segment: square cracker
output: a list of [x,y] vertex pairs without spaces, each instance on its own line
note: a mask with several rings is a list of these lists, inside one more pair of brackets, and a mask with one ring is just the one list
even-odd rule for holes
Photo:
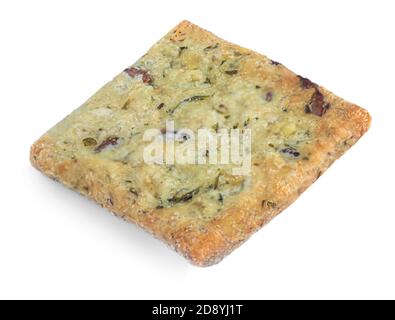
[[[164,241],[195,264],[201,266],[211,265],[218,262],[289,205],[368,130],[371,118],[365,110],[338,97],[307,79],[295,74],[282,65],[262,55],[227,42],[187,21],[183,21],[150,49],[148,53],[102,88],[88,101],[41,137],[31,148],[31,161],[36,168],[67,186],[90,198],[119,216],[138,225]],[[252,130],[252,171],[250,176],[238,177],[230,174],[233,165],[149,165],[144,163],[142,154],[145,144],[142,139],[143,131],[152,128],[163,128],[168,119],[174,120],[177,128],[248,128]]]

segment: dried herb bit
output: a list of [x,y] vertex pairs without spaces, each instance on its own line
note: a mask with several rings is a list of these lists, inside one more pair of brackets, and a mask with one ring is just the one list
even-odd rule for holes
[[89,137],[88,138],[84,138],[82,141],[85,147],[90,147],[95,146],[97,145],[97,141],[93,138]]
[[243,126],[246,127],[248,126],[250,122],[250,118],[247,118],[244,122]]
[[102,151],[108,147],[109,146],[114,146],[118,144],[119,137],[109,137],[103,141],[100,145],[95,148],[95,152],[98,153]]
[[215,45],[211,45],[205,48],[204,47],[204,51],[208,51],[216,49],[220,46],[219,45],[217,42]]
[[134,188],[132,186],[130,189],[129,187],[129,192],[135,196],[138,197],[139,195],[138,191]]
[[352,146],[354,138],[354,136],[350,136],[352,137],[347,138],[343,143],[344,146],[348,146],[348,147]]
[[179,46],[180,54],[184,51],[188,49],[188,47],[186,46],[181,46],[180,48]]
[[218,200],[222,205],[224,201],[224,200],[223,196],[220,192],[218,199]]
[[188,98],[185,99],[180,102],[180,104],[192,102],[205,100],[206,99],[210,97],[210,96],[205,95],[201,95],[199,96],[195,96]]
[[309,103],[305,106],[305,112],[314,114],[314,115],[322,117],[329,108],[330,108],[330,104],[325,104],[324,97],[322,93],[317,89],[316,88],[314,93],[310,99]]
[[158,110],[162,109],[165,105],[164,103],[160,103],[157,107]]
[[213,109],[219,113],[224,114],[229,112],[228,108],[223,104],[220,104],[220,105],[213,107],[215,108]]
[[291,147],[287,147],[282,149],[281,148],[280,152],[286,155],[291,156],[296,158],[300,156],[300,152],[298,152],[295,148]]
[[261,89],[261,86],[260,85],[256,85],[255,88],[257,89]]
[[147,84],[151,84],[153,82],[153,78],[152,77],[147,70],[140,69],[140,68],[131,67],[124,70],[130,77],[135,78],[139,76],[141,76],[143,82]]
[[129,104],[131,103],[131,99],[130,98],[126,100],[121,109],[124,110],[128,110]]
[[298,75],[298,76],[300,83],[301,87],[304,89],[316,88],[317,86],[317,85],[308,79]]
[[203,83],[206,84],[212,84],[211,79],[207,77]]
[[277,66],[277,65],[281,65],[282,64],[276,61],[272,60],[271,59],[271,64]]
[[273,98],[273,96],[272,92],[267,92],[265,96],[265,100],[268,102],[271,102]]
[[220,180],[221,174],[218,174],[214,182],[213,187],[214,190],[218,189],[219,184]]
[[179,195],[177,194],[173,197],[169,199],[168,200],[169,203],[174,204],[180,203],[183,202],[187,202],[193,198],[199,192],[200,188],[198,188],[184,194]]
[[172,114],[178,108],[182,105],[188,103],[194,102],[201,101],[205,100],[211,96],[207,95],[199,95],[197,96],[193,96],[185,99],[179,102],[177,106],[172,109],[168,110],[167,112]]
[[238,70],[228,70],[224,72],[228,75],[232,75],[230,76],[238,74]]
[[262,203],[262,208],[269,209],[275,209],[277,206],[278,205],[274,202],[267,200],[263,200]]
[[107,199],[107,205],[112,207],[113,205],[114,207],[114,202],[111,196]]

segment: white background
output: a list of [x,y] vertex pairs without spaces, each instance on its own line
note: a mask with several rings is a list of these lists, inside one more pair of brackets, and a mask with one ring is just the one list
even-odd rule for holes
[[[0,183],[1,193],[0,216],[0,298],[160,298],[233,299],[319,298],[395,298],[395,279],[394,138],[395,122],[394,57],[395,1],[202,1],[42,1],[15,1],[0,1],[0,94],[1,111],[0,142]],[[140,57],[152,44],[183,19],[188,19],[230,41],[263,53],[347,99],[367,108],[373,117],[371,130],[294,204],[217,266],[202,269],[192,266],[160,242],[134,226],[113,217],[97,205],[43,176],[30,166],[28,158],[30,145],[49,128],[81,104],[108,80]]]

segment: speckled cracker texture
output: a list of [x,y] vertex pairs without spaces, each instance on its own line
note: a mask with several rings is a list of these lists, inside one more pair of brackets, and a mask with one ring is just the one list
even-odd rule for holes
[[[368,130],[371,118],[365,110],[336,96],[308,79],[295,74],[282,65],[262,55],[227,42],[187,21],[183,21],[150,49],[141,59],[115,77],[79,108],[42,136],[31,148],[31,161],[38,170],[95,201],[117,215],[140,226],[165,242],[196,265],[205,266],[217,263],[288,206]],[[176,127],[197,130],[201,128],[252,129],[252,170],[249,176],[232,176],[232,165],[209,164],[203,165],[162,165],[148,164],[143,161],[143,151],[146,144],[142,138],[145,129],[164,128],[166,120],[173,120]]]

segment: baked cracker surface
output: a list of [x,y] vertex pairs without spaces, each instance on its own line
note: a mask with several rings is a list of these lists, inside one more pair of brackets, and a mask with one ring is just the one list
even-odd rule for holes
[[[370,116],[364,109],[340,98],[306,78],[297,75],[282,65],[262,55],[227,42],[187,21],[183,21],[158,42],[137,62],[116,76],[85,103],[41,137],[31,148],[31,161],[34,166],[48,176],[92,199],[118,216],[143,228],[165,242],[196,265],[205,266],[217,263],[288,206],[309,186],[317,180],[335,160],[347,151],[369,128]],[[145,130],[158,128],[166,136],[166,120],[173,120],[176,128],[187,128],[193,131],[202,128],[251,130],[251,173],[240,177],[232,174],[235,164],[147,164],[142,157],[147,143],[142,140]]]

